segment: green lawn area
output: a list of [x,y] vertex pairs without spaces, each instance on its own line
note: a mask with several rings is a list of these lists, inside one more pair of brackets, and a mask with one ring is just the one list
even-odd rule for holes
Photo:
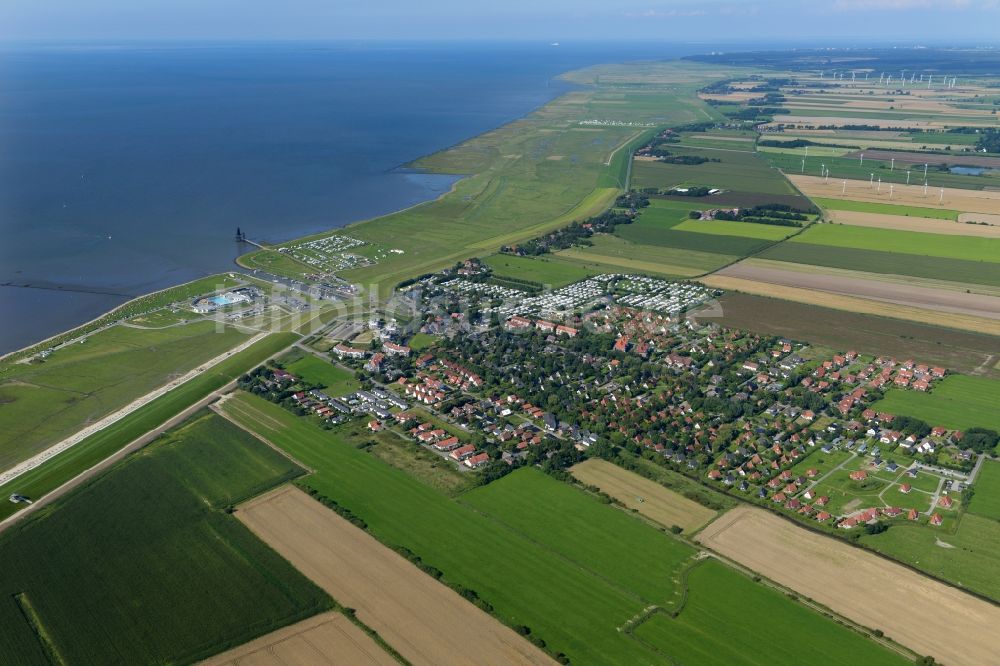
[[418,352],[422,351],[436,344],[439,338],[437,336],[424,333],[416,333],[407,343],[413,351]]
[[876,213],[895,215],[919,217],[957,221],[960,214],[960,211],[942,209],[859,201],[825,198],[813,198],[814,203],[824,209]]
[[524,468],[488,485],[463,495],[461,501],[470,505],[532,541],[539,543],[579,566],[599,574],[620,588],[627,590],[649,602],[669,608],[678,607],[683,592],[677,582],[677,571],[695,552],[691,546],[651,528],[648,524],[624,512],[600,503],[568,484],[555,481],[539,469]]
[[687,220],[673,227],[676,231],[684,231],[715,235],[734,236],[774,241],[781,240],[799,231],[799,228],[745,222],[714,220]]
[[780,592],[757,583],[711,558],[694,567],[687,576],[689,588],[687,601],[680,615],[673,619],[664,613],[657,613],[636,628],[634,634],[637,639],[682,664],[769,666],[776,664],[795,664],[816,663],[847,666],[858,664],[907,664],[909,660],[795,602]]
[[[981,262],[1000,263],[1000,239],[981,237],[938,234],[836,224],[821,224],[812,226],[789,241],[845,248],[880,250],[912,255],[930,256]],[[981,270],[1000,270],[986,266]]]
[[[947,521],[943,527],[933,527],[928,525],[900,524],[892,526],[888,531],[876,536],[863,535],[860,540],[864,545],[908,563],[919,569],[993,599],[1000,601],[1000,522],[966,512],[955,527],[953,521]],[[938,545],[939,540],[954,547],[949,548]],[[941,512],[946,515],[954,512]]]
[[[827,495],[830,499],[829,504],[823,508],[832,514],[837,515],[841,513],[883,505],[878,499],[878,494],[888,487],[889,483],[874,477],[871,469],[860,458],[836,471],[816,486],[817,495]],[[860,483],[849,478],[850,473],[862,469],[869,472],[868,478]]]
[[444,580],[470,588],[494,607],[496,615],[512,626],[527,625],[534,635],[544,639],[552,651],[563,652],[579,663],[647,663],[655,659],[651,653],[616,629],[648,604],[631,592],[621,589],[591,570],[571,565],[558,553],[509,529],[501,523],[453,499],[344,441],[336,435],[255,396],[240,394],[225,403],[227,413],[317,471],[300,482],[337,502],[368,522],[368,529],[384,543],[406,547],[428,564],[444,572]]
[[950,375],[935,383],[930,392],[924,393],[912,390],[892,389],[886,392],[885,397],[873,405],[874,410],[919,418],[931,425],[963,430],[972,427],[984,427],[1000,431],[1000,410],[996,409],[1000,402],[1000,381],[986,378],[961,375]]
[[483,261],[493,270],[494,275],[500,277],[507,277],[535,282],[557,288],[576,282],[602,271],[591,270],[582,265],[566,262],[550,256],[534,257],[521,257],[503,254],[495,254],[488,257]]
[[169,381],[172,376],[184,373],[246,340],[248,335],[230,326],[218,333],[215,322],[203,321],[189,325],[158,330],[141,330],[118,325],[91,336],[84,343],[71,345],[54,352],[42,363],[0,365],[0,469],[6,469],[46,448]]
[[247,433],[214,414],[203,414],[59,501],[44,512],[0,535],[0,556],[6,564],[0,572],[0,653],[20,663],[50,663],[22,609],[30,606],[33,619],[58,656],[54,663],[190,663],[331,607],[333,601],[222,508],[302,473],[300,468]]
[[974,485],[974,494],[968,505],[968,511],[978,515],[1000,521],[1000,462],[985,460]]
[[361,387],[360,383],[355,377],[353,372],[336,366],[330,362],[319,358],[311,354],[305,354],[299,359],[287,365],[285,369],[308,383],[322,385],[326,393],[333,396],[340,396],[356,391]]
[[[14,491],[31,498],[37,499],[121,449],[129,443],[158,426],[267,359],[296,340],[298,336],[291,333],[277,333],[269,336],[144,406],[112,425],[92,435],[38,467],[0,487],[0,495],[6,497]],[[0,506],[0,520],[18,511],[24,505],[2,502]]]

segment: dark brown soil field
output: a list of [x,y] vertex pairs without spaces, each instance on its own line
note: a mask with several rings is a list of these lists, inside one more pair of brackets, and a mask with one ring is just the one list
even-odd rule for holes
[[988,156],[935,154],[916,152],[905,152],[886,150],[867,150],[863,151],[855,151],[846,156],[856,158],[863,152],[868,159],[883,160],[888,161],[894,158],[897,162],[905,164],[956,165],[990,168],[1000,168],[1000,157],[992,157]]
[[841,350],[854,349],[863,353],[912,358],[931,364],[939,364],[961,373],[973,373],[1000,379],[1000,371],[994,367],[1000,355],[1000,337],[953,330],[936,326],[838,310],[778,299],[739,293],[728,293],[718,299],[724,316],[702,320],[718,322],[722,325],[814,343]]

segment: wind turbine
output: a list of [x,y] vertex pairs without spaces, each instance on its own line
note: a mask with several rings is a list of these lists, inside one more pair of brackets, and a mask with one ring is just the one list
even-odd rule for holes
[[939,203],[943,203],[944,188],[942,187],[941,186],[940,192]]
[[889,199],[890,200],[892,200],[894,188],[894,184],[890,184]]
[[880,193],[881,183],[881,178],[879,175],[876,192],[879,193]]
[[864,154],[860,152],[860,156],[859,167],[862,166],[863,166],[863,162]]
[[929,164],[925,163],[924,170],[924,177],[926,183],[927,177],[928,165]]
[[907,178],[906,183],[908,186],[910,182],[910,177],[911,173],[910,170],[907,170],[906,174]]
[[846,194],[846,187],[847,181],[845,178],[843,181],[842,191],[842,195]]
[[894,170],[894,163],[895,159],[893,158],[891,158],[891,164],[890,171],[893,172]]
[[874,188],[874,172],[870,173],[870,188]]

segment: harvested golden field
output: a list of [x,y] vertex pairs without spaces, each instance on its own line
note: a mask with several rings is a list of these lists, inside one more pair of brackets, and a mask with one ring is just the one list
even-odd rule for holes
[[303,665],[363,665],[396,666],[398,662],[381,648],[370,636],[339,612],[327,612],[276,631],[202,662],[202,666],[280,666]]
[[739,278],[780,285],[812,289],[850,296],[855,296],[900,305],[922,308],[944,312],[1000,320],[1000,298],[991,295],[970,293],[956,289],[946,289],[922,286],[909,278],[897,281],[879,279],[875,276],[853,271],[822,269],[807,265],[763,260],[751,260],[737,263],[721,270],[716,275]]
[[676,525],[687,531],[696,530],[716,516],[715,512],[653,481],[604,460],[594,458],[580,463],[571,468],[572,474],[583,483],[597,487],[629,508],[666,527]]
[[[996,216],[979,213],[963,213],[959,218],[959,222],[945,220],[888,214],[829,210],[826,216],[835,222],[851,225],[889,229],[944,234],[1000,238],[1000,216]],[[967,224],[966,220],[989,222],[992,217],[996,219],[993,225]]]
[[702,544],[861,625],[884,631],[886,636],[923,655],[930,655],[950,666],[994,664],[1000,647],[1000,608],[859,548],[807,530],[761,509],[749,507],[737,507],[706,527],[696,538]]
[[973,213],[1000,214],[1000,192],[994,191],[944,188],[943,202],[940,195],[940,188],[929,187],[924,197],[922,185],[896,186],[890,201],[888,185],[883,185],[879,193],[870,186],[869,181],[857,180],[846,180],[846,191],[842,179],[830,179],[826,183],[822,177],[786,174],[790,181],[806,195],[827,198],[918,206],[928,208],[938,208]]
[[549,664],[553,662],[545,653],[369,535],[295,487],[285,486],[242,505],[235,515],[251,530],[344,606],[356,609],[357,617],[411,663],[433,665],[456,663]]
[[847,311],[881,316],[1000,336],[1000,322],[993,319],[964,315],[948,314],[925,309],[888,303],[870,299],[793,286],[763,282],[757,280],[715,274],[698,280],[709,287],[771,297]]

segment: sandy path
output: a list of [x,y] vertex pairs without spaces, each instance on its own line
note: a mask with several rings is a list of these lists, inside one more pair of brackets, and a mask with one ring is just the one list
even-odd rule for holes
[[917,286],[911,284],[829,274],[821,271],[811,272],[741,262],[720,270],[717,275],[854,296],[897,304],[992,319],[1000,319],[1000,297],[958,291]]
[[366,665],[397,666],[396,660],[382,649],[373,639],[339,612],[328,612],[310,618],[273,632],[202,662],[202,666],[253,666]]
[[[845,224],[888,229],[942,234],[1000,238],[1000,216],[972,213],[960,215],[959,222],[929,218],[850,211],[829,210],[826,215],[834,221]],[[995,226],[972,224],[965,224],[966,220],[991,222],[991,217],[996,219]]]
[[846,192],[843,179],[830,178],[826,183],[822,177],[785,174],[792,183],[808,196],[924,207],[975,213],[1000,214],[1000,192],[994,191],[970,190],[951,188],[944,188],[943,201],[940,195],[940,187],[933,187],[933,174],[925,197],[923,193],[923,186],[915,184],[911,185],[896,184],[891,201],[888,184],[884,182],[879,193],[871,187],[869,181],[859,180],[846,180]]
[[676,525],[690,531],[699,528],[716,516],[715,512],[653,481],[601,459],[591,459],[571,467],[572,475],[585,484],[597,486],[600,490],[617,499],[628,508],[632,509],[666,527]]
[[760,509],[749,507],[740,507],[732,510],[704,529],[697,538],[699,542],[738,562],[864,626],[882,630],[889,637],[921,654],[931,655],[950,666],[994,664],[1000,651],[1000,608],[886,560],[869,552],[809,531]]
[[408,561],[297,488],[285,486],[240,506],[236,514],[250,529],[341,604],[356,609],[358,618],[413,664],[552,664],[552,660],[533,645],[441,583],[421,571]]

